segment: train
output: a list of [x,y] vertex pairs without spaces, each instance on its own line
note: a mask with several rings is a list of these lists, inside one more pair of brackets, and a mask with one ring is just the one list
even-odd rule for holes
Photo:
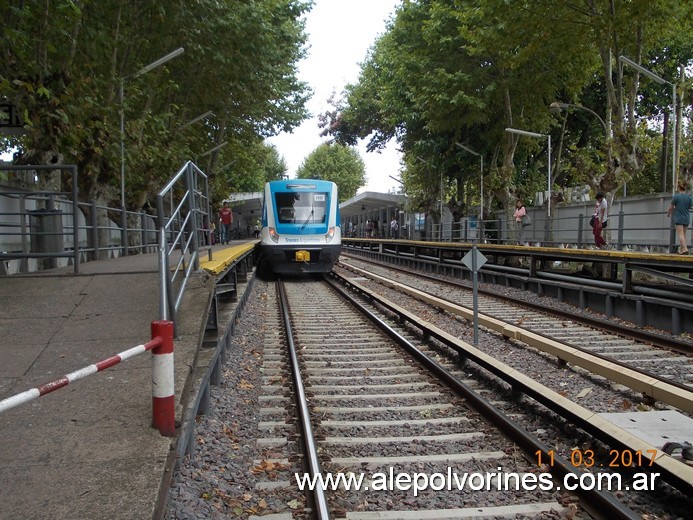
[[341,252],[342,238],[341,234],[338,189],[335,183],[323,180],[295,179],[266,182],[264,189],[260,243],[263,264],[272,272],[278,274],[306,274],[330,272],[337,261]]

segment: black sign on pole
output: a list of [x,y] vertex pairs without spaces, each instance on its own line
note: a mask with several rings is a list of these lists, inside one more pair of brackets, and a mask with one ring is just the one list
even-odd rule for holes
[[0,135],[21,135],[25,133],[24,125],[18,110],[13,104],[6,102],[2,102],[0,105]]

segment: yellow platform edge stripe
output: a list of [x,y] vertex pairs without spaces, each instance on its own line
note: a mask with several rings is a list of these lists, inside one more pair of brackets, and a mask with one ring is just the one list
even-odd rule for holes
[[[693,263],[693,255],[679,255],[675,253],[649,253],[634,251],[627,251],[611,249],[590,249],[586,247],[576,248],[568,247],[564,248],[549,246],[524,246],[509,244],[476,244],[479,251],[488,251],[491,255],[495,249],[501,252],[519,251],[528,256],[533,254],[552,253],[580,256],[607,257],[630,259],[646,259],[650,261],[669,261],[673,260],[684,263]],[[368,239],[343,237],[342,242],[347,243],[357,243],[363,241],[375,243],[391,244],[398,243],[408,246],[431,247],[446,247],[452,249],[470,249],[474,244],[470,242],[445,242],[390,239]]]
[[213,256],[213,260],[200,261],[200,268],[205,270],[215,275],[218,275],[231,265],[237,259],[255,248],[257,242],[250,242],[214,251]]

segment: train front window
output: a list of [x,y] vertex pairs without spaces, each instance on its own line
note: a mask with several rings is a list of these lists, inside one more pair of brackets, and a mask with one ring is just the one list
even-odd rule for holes
[[275,199],[276,207],[278,208],[277,215],[280,224],[299,224],[304,226],[310,224],[324,224],[326,221],[327,193],[309,192],[290,192],[288,193],[275,193]]

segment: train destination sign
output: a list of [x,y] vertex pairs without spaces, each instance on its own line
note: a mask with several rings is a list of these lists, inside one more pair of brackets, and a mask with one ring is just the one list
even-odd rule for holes
[[21,135],[25,133],[23,122],[17,109],[13,104],[6,102],[2,102],[0,105],[0,135]]

